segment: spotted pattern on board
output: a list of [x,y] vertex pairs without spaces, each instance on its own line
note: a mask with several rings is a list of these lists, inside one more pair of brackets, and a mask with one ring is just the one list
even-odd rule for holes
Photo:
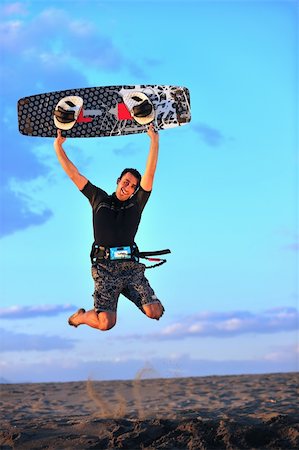
[[118,106],[124,102],[123,95],[127,92],[141,92],[145,93],[154,105],[156,117],[154,123],[159,130],[183,125],[191,121],[190,96],[188,89],[183,87],[159,85],[136,85],[134,86],[113,86],[73,89],[30,96],[20,99],[18,103],[18,117],[20,133],[31,136],[50,137],[55,137],[57,132],[53,117],[53,113],[59,101],[63,98],[69,96],[80,96],[83,100],[83,120],[77,122],[71,130],[64,131],[63,134],[68,137],[90,137],[113,136],[145,132],[148,126],[139,124],[133,119],[118,120]]

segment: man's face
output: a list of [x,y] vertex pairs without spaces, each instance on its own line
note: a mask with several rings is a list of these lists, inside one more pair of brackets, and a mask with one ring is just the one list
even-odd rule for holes
[[138,183],[138,179],[129,172],[128,172],[123,175],[121,179],[118,179],[116,191],[115,193],[118,200],[123,201],[128,200],[135,191],[137,187]]

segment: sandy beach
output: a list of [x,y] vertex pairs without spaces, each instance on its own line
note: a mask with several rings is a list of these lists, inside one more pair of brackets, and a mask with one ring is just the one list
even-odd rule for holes
[[11,449],[117,449],[192,449],[196,450],[231,449],[299,449],[298,373],[222,376],[163,379],[142,379],[141,374],[133,381],[87,381],[64,383],[0,384],[1,394],[0,402],[1,414],[0,448],[4,450]]

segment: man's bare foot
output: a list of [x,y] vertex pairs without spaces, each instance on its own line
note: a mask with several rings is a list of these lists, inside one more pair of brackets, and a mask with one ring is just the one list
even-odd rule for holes
[[69,317],[68,321],[69,325],[76,327],[80,324],[79,322],[78,324],[76,319],[82,314],[86,312],[85,309],[81,308],[79,310],[71,316]]

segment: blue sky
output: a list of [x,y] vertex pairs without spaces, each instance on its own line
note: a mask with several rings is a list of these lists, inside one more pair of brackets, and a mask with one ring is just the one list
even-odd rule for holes
[[[1,87],[1,238],[0,377],[11,382],[133,378],[141,368],[152,368],[160,377],[286,371],[298,370],[298,287],[296,269],[298,251],[297,212],[298,78],[298,5],[297,1],[108,1],[51,1],[0,2]],[[147,84],[168,84],[188,86],[191,96],[192,120],[187,126],[160,132],[160,157],[153,191],[137,235],[137,242],[142,251],[169,247],[172,251],[165,266],[147,271],[147,276],[167,311],[159,322],[148,319],[122,297],[119,302],[117,327],[106,333],[84,327],[70,328],[66,319],[78,307],[92,308],[93,283],[90,274],[89,254],[92,241],[91,211],[88,202],[64,174],[55,157],[52,139],[27,137],[18,134],[16,108],[18,98],[39,93],[80,87],[138,83]],[[143,172],[149,144],[146,134],[98,139],[68,139],[65,145],[68,155],[84,175],[95,184],[112,193],[119,173],[125,166],[134,166]]]

